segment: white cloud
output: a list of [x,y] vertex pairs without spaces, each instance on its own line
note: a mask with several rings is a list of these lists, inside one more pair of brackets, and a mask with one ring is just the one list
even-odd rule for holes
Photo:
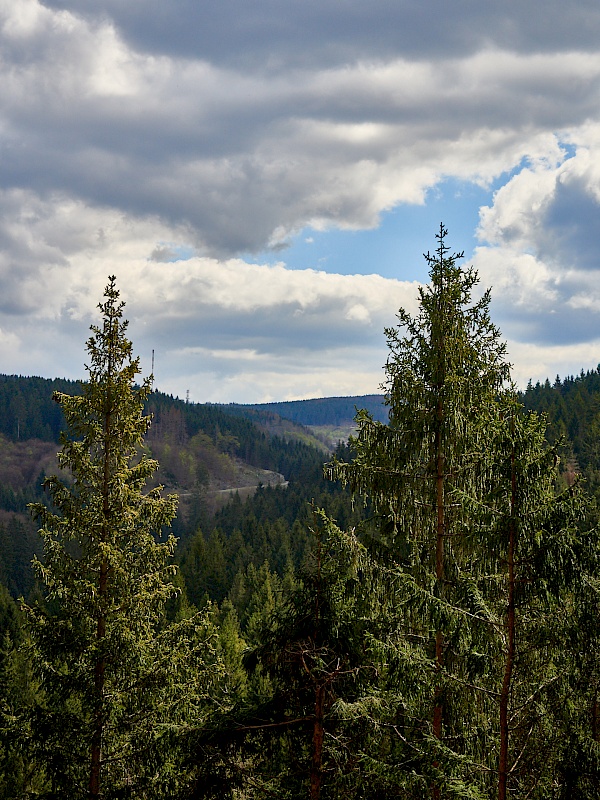
[[530,379],[534,384],[538,381],[543,382],[548,378],[553,384],[556,374],[562,378],[571,375],[577,376],[582,370],[596,369],[600,363],[600,338],[582,344],[552,345],[540,345],[519,341],[508,341],[509,358],[513,363],[513,377],[521,388],[525,388]]
[[361,303],[353,305],[346,311],[345,319],[362,323],[371,323],[371,317],[368,309]]
[[558,164],[544,163],[522,170],[497,192],[492,206],[482,209],[479,236],[484,245],[476,250],[475,261],[484,281],[494,286],[494,307],[500,319],[523,344],[534,342],[539,346],[581,346],[581,359],[590,341],[595,341],[600,322],[600,257],[597,246],[597,222],[600,212],[599,126],[588,126],[584,129],[570,131],[569,138],[579,144],[572,155]]
[[[338,386],[338,392],[353,393],[352,384],[375,392],[380,380],[380,366],[386,358],[381,329],[392,321],[399,305],[416,310],[417,284],[368,275],[343,276],[310,270],[288,270],[282,263],[271,266],[197,257],[166,263],[152,258],[158,247],[174,233],[147,219],[134,220],[107,209],[99,215],[79,203],[57,201],[51,205],[29,203],[30,239],[21,256],[30,276],[20,282],[21,294],[5,297],[0,313],[0,329],[9,333],[8,348],[2,350],[0,371],[78,377],[83,373],[83,345],[108,275],[115,274],[125,303],[135,350],[143,356],[145,372],[150,372],[149,355],[156,350],[156,373],[160,388],[177,394],[189,387],[197,400],[260,400],[278,390],[282,396],[314,396],[326,387]],[[3,195],[6,214],[0,229],[8,236],[11,230],[11,194]],[[0,264],[2,280],[9,284],[10,263]]]
[[[400,303],[414,309],[415,285],[373,276],[339,276],[284,267],[286,244],[307,225],[317,230],[376,228],[382,213],[401,204],[424,204],[428,191],[447,176],[488,186],[505,172],[513,175],[482,214],[475,264],[494,289],[494,310],[527,367],[534,370],[595,346],[600,298],[596,227],[600,197],[600,9],[581,0],[565,8],[555,0],[546,3],[542,25],[535,5],[456,3],[451,15],[439,0],[422,3],[375,1],[369,4],[301,1],[181,0],[161,4],[112,0],[0,0],[0,64],[3,74],[0,113],[0,327],[9,338],[0,360],[0,370],[73,374],[74,339],[84,335],[108,274],[116,272],[142,352],[160,351],[164,380],[171,387],[193,379],[214,400],[375,390],[386,354],[381,332]],[[281,253],[282,264],[272,266],[248,264],[239,255],[267,248]]]

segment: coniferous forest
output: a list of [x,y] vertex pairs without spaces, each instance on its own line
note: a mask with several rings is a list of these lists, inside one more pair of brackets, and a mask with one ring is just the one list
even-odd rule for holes
[[[388,328],[384,414],[374,398],[356,414],[356,433],[333,452],[305,426],[297,404],[286,421],[284,403],[270,409],[189,404],[158,392],[140,374],[115,280],[110,278],[87,344],[87,377],[80,383],[0,375],[0,798],[192,800],[342,799],[598,800],[600,781],[600,548],[598,525],[600,490],[600,369],[516,390],[502,336],[489,317],[490,294],[479,290],[477,275],[450,252],[441,226],[415,317],[400,309],[396,326]],[[315,425],[346,423],[348,401],[340,401],[331,417],[323,401],[309,410]]]

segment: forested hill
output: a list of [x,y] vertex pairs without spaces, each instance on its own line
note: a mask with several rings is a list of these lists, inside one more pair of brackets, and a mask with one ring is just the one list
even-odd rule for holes
[[[234,456],[253,466],[280,472],[288,478],[302,468],[301,464],[321,457],[317,440],[311,440],[308,434],[291,426],[281,428],[279,436],[268,435],[261,426],[237,414],[228,413],[227,407],[207,404],[192,404],[155,391],[146,405],[154,418],[150,434],[152,440],[168,440],[172,444],[179,446],[200,433],[211,440],[219,452]],[[78,395],[81,389],[79,382],[62,379],[0,375],[0,435],[10,442],[26,441],[34,439],[58,443],[60,431],[64,429],[64,422],[60,408],[51,398],[55,391]]]
[[571,468],[576,472],[581,472],[587,483],[588,492],[600,495],[600,364],[597,369],[581,373],[577,376],[569,376],[562,380],[558,375],[552,385],[548,379],[543,383],[529,384],[522,396],[526,409],[545,413],[548,420],[548,436],[553,443],[562,437],[564,441],[562,449],[564,456],[571,461]]
[[58,442],[60,431],[65,425],[60,407],[52,400],[53,393],[57,391],[69,394],[78,394],[80,390],[79,382],[62,379],[46,379],[39,377],[28,377],[13,375],[0,375],[0,434],[10,441],[35,439]]
[[342,426],[352,423],[358,409],[366,409],[376,420],[387,422],[387,408],[383,405],[384,395],[365,395],[363,396],[335,397],[257,404],[233,404],[225,407],[243,411],[252,409],[276,414],[284,418],[306,426]]
[[[174,532],[183,540],[190,536],[201,523],[207,527],[213,513],[238,490],[240,497],[247,497],[261,485],[268,486],[284,482],[292,486],[313,485],[315,475],[321,476],[323,463],[328,457],[326,449],[308,431],[293,423],[279,420],[275,434],[270,426],[229,412],[223,407],[188,403],[154,391],[147,402],[147,411],[153,415],[153,423],[146,437],[146,447],[160,465],[156,480],[180,496],[179,512],[174,524]],[[29,593],[33,578],[29,564],[39,545],[35,524],[27,510],[27,503],[44,500],[42,486],[45,476],[55,473],[59,434],[66,426],[59,405],[51,399],[54,391],[73,395],[81,393],[81,385],[73,381],[2,375],[0,379],[0,581],[16,596]]]
[[[273,422],[278,416],[305,426],[341,425],[352,421],[357,409],[366,408],[377,420],[386,421],[387,412],[382,395],[353,396],[258,404],[189,404],[177,398],[156,392],[148,402],[155,416],[155,437],[161,432],[172,437],[192,437],[200,431],[221,443],[222,448],[255,465],[287,472],[291,463],[289,453],[302,438],[308,443],[306,432],[278,427]],[[522,396],[527,409],[544,412],[548,415],[549,435],[554,438],[566,436],[582,470],[598,462],[600,423],[600,365],[597,369],[549,382],[529,384]],[[77,394],[81,389],[77,382],[64,379],[0,375],[0,434],[12,442],[36,439],[57,443],[64,423],[59,406],[51,399],[54,391]],[[275,428],[283,434],[279,437],[265,436],[265,428]]]

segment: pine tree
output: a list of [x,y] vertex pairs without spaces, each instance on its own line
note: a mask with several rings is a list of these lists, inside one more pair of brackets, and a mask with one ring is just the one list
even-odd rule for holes
[[[136,387],[140,359],[133,358],[115,280],[111,276],[101,305],[102,325],[94,326],[86,347],[89,355],[88,379],[78,397],[55,393],[67,425],[58,459],[63,477],[50,477],[44,482],[51,499],[50,507],[34,504],[31,511],[42,524],[44,559],[33,564],[45,590],[45,603],[24,608],[30,637],[29,655],[42,688],[42,698],[29,721],[30,747],[49,780],[47,797],[94,798],[168,796],[175,783],[170,769],[173,726],[195,712],[209,689],[207,669],[212,658],[211,631],[206,618],[185,620],[174,626],[165,624],[165,605],[174,592],[172,557],[176,539],[165,532],[175,515],[176,496],[161,497],[160,487],[145,492],[145,484],[159,466],[140,449],[151,420],[142,411],[151,389],[149,378]],[[213,665],[214,680],[219,670]]]
[[[490,775],[495,775],[489,794],[502,800],[508,797],[549,797],[564,782],[559,775],[564,769],[564,740],[572,742],[579,698],[574,675],[582,656],[575,643],[581,608],[593,601],[590,576],[598,564],[598,543],[596,531],[580,532],[585,516],[585,502],[577,485],[560,489],[557,448],[548,446],[545,418],[525,412],[515,396],[507,392],[498,408],[496,424],[492,423],[485,458],[479,463],[488,470],[489,492],[474,499],[460,498],[477,524],[472,527],[472,571],[489,614],[488,659],[488,706],[494,721],[488,734],[489,754],[497,753],[497,763],[488,762]],[[575,797],[573,783],[566,796]],[[565,719],[564,709],[571,709]]]
[[[471,300],[478,274],[459,265],[462,253],[451,254],[446,244],[447,231],[441,225],[435,255],[426,254],[431,283],[419,289],[420,309],[414,318],[401,308],[398,327],[385,330],[390,351],[387,362],[386,402],[389,408],[389,425],[375,421],[364,411],[357,416],[358,434],[352,441],[356,459],[349,463],[333,462],[327,469],[328,476],[349,485],[353,492],[370,498],[381,520],[376,547],[387,565],[398,565],[398,608],[402,608],[402,620],[396,620],[395,629],[405,632],[403,642],[396,642],[407,666],[426,656],[422,677],[424,692],[413,692],[412,708],[405,708],[406,717],[420,720],[415,728],[421,738],[431,736],[430,746],[421,748],[424,760],[419,768],[431,774],[433,798],[440,796],[440,761],[447,743],[459,756],[469,752],[474,757],[485,747],[477,734],[476,698],[459,688],[469,683],[469,651],[477,647],[468,621],[474,600],[469,591],[469,547],[464,531],[469,522],[454,495],[457,490],[476,492],[472,455],[482,450],[486,419],[509,375],[504,343],[489,316],[489,291],[476,301]],[[433,709],[426,723],[428,691]],[[449,795],[453,790],[449,784],[444,791]]]
[[4,586],[0,585],[0,799],[5,800],[36,796],[39,789],[43,787],[43,782],[36,773],[19,744],[18,737],[20,719],[23,709],[31,707],[36,694],[36,687],[31,675],[31,671],[23,652],[19,648],[23,633],[19,608]]
[[246,651],[247,687],[230,713],[223,715],[213,727],[205,727],[190,739],[196,749],[198,776],[192,797],[203,798],[250,797],[259,798],[345,798],[354,796],[362,777],[354,757],[358,738],[364,739],[364,731],[348,717],[362,687],[371,682],[375,674],[365,652],[366,609],[359,581],[368,578],[370,564],[366,551],[352,532],[343,532],[322,512],[315,512],[311,551],[304,568],[297,573],[295,582],[284,589],[282,599],[268,612],[250,619],[256,644]]

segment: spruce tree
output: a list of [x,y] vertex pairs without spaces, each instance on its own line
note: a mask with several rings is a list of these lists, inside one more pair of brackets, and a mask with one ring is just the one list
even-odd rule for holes
[[165,617],[166,603],[174,593],[172,557],[176,541],[167,531],[176,511],[176,496],[162,497],[160,487],[146,491],[145,484],[159,466],[140,449],[151,419],[144,415],[144,403],[151,390],[150,378],[136,386],[140,360],[133,357],[115,281],[111,276],[100,309],[102,319],[87,342],[88,378],[79,396],[54,393],[67,423],[58,460],[63,475],[45,480],[51,505],[33,504],[32,513],[42,522],[43,560],[33,562],[44,589],[45,603],[24,607],[30,639],[29,654],[41,687],[41,699],[28,722],[29,744],[48,781],[47,797],[98,798],[170,796],[177,781],[170,769],[173,727],[195,713],[209,687],[206,662],[213,658],[207,619],[190,619],[168,626]]
[[[389,424],[377,422],[365,411],[357,414],[358,433],[351,443],[356,455],[351,463],[332,462],[327,469],[328,476],[350,486],[353,492],[371,498],[380,523],[375,546],[386,565],[397,565],[398,580],[390,580],[390,590],[397,585],[397,618],[393,625],[398,657],[405,662],[401,671],[412,673],[411,663],[423,663],[421,692],[407,688],[404,713],[417,737],[431,744],[420,743],[421,765],[409,767],[429,774],[434,798],[439,796],[445,780],[444,795],[463,792],[461,780],[452,785],[447,774],[442,776],[440,760],[449,747],[450,763],[465,765],[464,755],[477,759],[485,747],[478,732],[477,699],[466,687],[472,683],[470,651],[478,649],[469,620],[476,600],[469,591],[469,543],[464,534],[469,522],[455,492],[477,493],[473,454],[481,452],[486,433],[485,420],[509,376],[504,344],[489,315],[490,291],[474,302],[472,296],[478,281],[475,271],[461,267],[462,252],[451,254],[446,242],[447,230],[440,225],[435,253],[426,255],[431,283],[419,289],[420,308],[415,318],[400,308],[397,327],[385,330],[390,351],[387,362],[386,403],[389,408]],[[423,793],[423,783],[414,790]]]
[[[489,760],[490,796],[505,800],[510,797],[547,798],[564,786],[565,740],[573,743],[579,700],[576,675],[583,656],[575,642],[585,634],[577,630],[581,621],[581,610],[595,601],[592,574],[598,567],[598,533],[580,531],[585,518],[585,501],[578,485],[560,487],[558,447],[548,445],[546,419],[537,414],[525,412],[515,395],[507,392],[498,406],[497,422],[491,424],[485,457],[478,464],[488,470],[489,491],[475,498],[460,497],[475,523],[470,530],[473,575],[488,615],[487,670],[482,682],[488,682],[487,704],[492,722],[488,736],[488,753],[498,761]],[[587,796],[574,794],[574,782],[566,796]],[[587,748],[593,747],[590,734],[587,738]]]

